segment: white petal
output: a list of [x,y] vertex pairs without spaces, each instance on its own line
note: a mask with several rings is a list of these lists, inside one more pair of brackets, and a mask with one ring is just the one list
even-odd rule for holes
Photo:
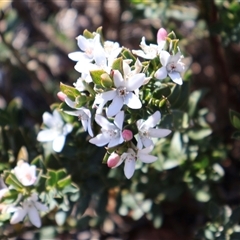
[[165,137],[171,133],[171,130],[167,129],[149,129],[148,132],[149,136],[158,138]]
[[120,144],[125,140],[120,136],[120,138],[117,138],[111,139],[108,145],[108,149],[109,148],[116,146]]
[[126,159],[125,162],[124,169],[124,173],[127,179],[130,179],[133,175],[135,171],[135,165],[136,163],[134,159]]
[[85,131],[87,131],[88,127],[88,120],[81,120],[82,125]]
[[166,67],[162,66],[164,67],[159,68],[154,75],[155,77],[156,78],[161,80],[166,78],[168,73]]
[[109,138],[106,136],[102,134],[98,134],[97,136],[89,140],[90,143],[95,144],[95,145],[100,147],[106,145],[108,142],[109,144]]
[[41,220],[38,212],[36,208],[34,206],[28,209],[28,216],[31,223],[35,226],[39,228],[41,225]]
[[143,162],[146,163],[150,163],[155,162],[158,158],[154,156],[146,154],[141,153],[143,154],[138,154],[138,158]]
[[138,149],[142,149],[143,147],[142,139],[138,133],[137,142],[137,147]]
[[97,65],[101,67],[102,68],[106,67],[107,65],[107,59],[105,55],[105,53],[103,47],[99,46],[98,48],[95,48],[94,53],[94,59]]
[[173,80],[172,81],[180,85],[182,85],[183,82],[181,77],[180,73],[176,72],[171,72],[173,73],[168,73],[169,77]]
[[106,118],[100,115],[95,114],[97,115],[95,115],[95,120],[98,124],[100,126],[104,129],[113,129],[115,128],[114,124],[109,122]]
[[53,140],[53,142],[52,146],[54,151],[57,152],[61,152],[64,146],[65,142],[65,136],[63,135],[61,135],[59,136]]
[[59,112],[57,112],[59,111],[55,109],[53,112],[54,128],[56,123],[57,124],[60,125],[58,124],[63,124],[63,121],[61,116]]
[[37,138],[38,141],[43,142],[52,141],[58,136],[58,132],[53,129],[46,129],[42,130],[38,133]]
[[156,57],[157,56],[150,53],[144,53],[144,51],[140,50],[132,50],[132,53],[140,57],[147,59],[152,59]]
[[65,98],[65,102],[69,107],[73,108],[76,108],[76,105],[74,101],[73,101],[68,97]]
[[114,116],[120,111],[122,107],[124,102],[122,97],[116,96],[115,96],[112,102],[109,106],[106,112],[107,116],[109,117]]
[[124,113],[125,112],[121,111],[115,116],[114,120],[114,124],[121,130],[122,130],[122,127],[124,119]]
[[122,75],[118,70],[114,70],[113,79],[114,77],[114,84],[116,87],[116,88],[120,87],[124,87],[125,86],[125,82]]
[[125,97],[124,102],[128,107],[134,109],[138,109],[142,107],[142,104],[140,100],[134,93],[130,92],[129,92],[127,96]]
[[11,218],[10,222],[11,224],[15,224],[22,221],[26,215],[27,214],[27,210],[19,207],[17,209]]
[[89,40],[84,37],[84,36],[81,35],[77,37],[77,40],[79,48],[83,51],[86,51],[89,47],[91,43],[90,41],[94,41],[92,40],[89,39]]
[[[101,96],[100,96],[98,101],[102,102],[100,101],[104,100],[106,102],[112,100],[117,94],[115,90],[111,90],[113,91],[108,91],[101,94]],[[98,103],[100,102],[96,102]]]
[[162,50],[160,56],[160,61],[162,65],[162,66],[166,67],[167,63],[168,65],[169,59],[171,56],[172,55],[168,54],[170,53],[164,50]]
[[37,209],[37,210],[42,211],[48,211],[48,207],[46,205],[39,202],[34,202],[34,204]]
[[74,126],[68,123],[64,125],[63,130],[63,135],[65,135],[65,136],[72,131],[73,127]]
[[146,126],[144,127],[149,128],[155,127],[160,120],[161,116],[160,112],[158,111],[155,112],[155,113],[150,116],[149,117],[143,124],[142,126]]
[[83,57],[83,53],[79,51],[75,52],[73,52],[68,54],[68,56],[71,60],[76,61],[80,61]]
[[141,87],[143,84],[145,78],[145,74],[143,73],[138,73],[140,74],[136,74],[127,81],[126,85],[126,89],[129,91],[133,91]]
[[87,129],[90,136],[93,137],[94,136],[91,125],[91,121],[89,120],[88,119],[88,124]]
[[143,143],[144,147],[149,147],[153,145],[153,142],[150,138],[146,137],[142,137],[141,141],[142,139],[142,145]]
[[55,127],[54,126],[54,122],[53,117],[50,113],[46,112],[44,112],[43,117],[43,123],[49,128]]

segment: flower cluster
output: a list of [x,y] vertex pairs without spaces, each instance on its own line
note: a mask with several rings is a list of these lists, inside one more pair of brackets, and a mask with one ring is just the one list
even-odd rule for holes
[[4,188],[0,190],[0,200],[5,197],[9,196],[8,197],[17,192],[17,191],[22,185],[25,190],[22,195],[22,193],[18,193],[16,201],[12,204],[4,204],[2,208],[2,213],[13,213],[13,214],[10,220],[10,224],[15,224],[20,222],[24,220],[27,215],[32,224],[37,227],[41,227],[41,220],[40,216],[39,211],[47,212],[48,208],[47,206],[38,201],[38,194],[35,192],[31,192],[32,188],[36,183],[37,179],[36,166],[34,165],[30,165],[22,160],[19,160],[16,167],[9,173],[8,178],[9,183],[12,179],[15,184]]
[[[165,137],[171,133],[171,130],[159,128],[161,117],[160,108],[152,105],[151,99],[154,97],[159,101],[166,98],[157,91],[161,85],[169,88],[174,85],[169,82],[169,78],[175,83],[180,85],[183,83],[181,74],[184,70],[183,57],[177,44],[179,40],[170,38],[174,33],[167,33],[165,29],[161,28],[157,34],[157,44],[147,45],[144,36],[140,44],[141,50],[130,50],[120,46],[118,42],[104,41],[102,37],[101,27],[96,32],[92,33],[86,30],[83,34],[77,37],[77,41],[80,51],[70,53],[69,58],[76,62],[75,68],[81,75],[73,87],[68,86],[61,84],[61,91],[58,95],[60,99],[64,102],[61,107],[65,113],[78,117],[82,124],[83,129],[92,137],[89,142],[100,147],[105,146],[107,151],[107,163],[110,168],[118,167],[121,163],[125,162],[124,171],[126,177],[130,178],[134,175],[136,161],[139,160],[145,163],[155,162],[158,158],[150,154],[154,147],[154,143],[152,138],[160,138]],[[99,133],[95,135],[92,129],[92,125],[95,121],[99,127]]]

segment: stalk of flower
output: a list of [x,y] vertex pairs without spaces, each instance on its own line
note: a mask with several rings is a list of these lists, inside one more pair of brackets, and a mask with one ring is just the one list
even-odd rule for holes
[[43,115],[43,122],[45,126],[46,124],[47,129],[44,129],[39,132],[37,136],[37,140],[41,142],[45,142],[52,141],[52,147],[55,152],[61,152],[63,148],[65,143],[66,135],[72,131],[73,126],[69,123],[65,124],[64,123],[58,111],[55,108],[52,115],[46,111]]
[[47,206],[38,201],[38,197],[37,193],[33,193],[31,196],[24,200],[21,204],[21,206],[16,207],[12,207],[8,209],[8,212],[14,212],[13,216],[11,218],[10,222],[11,224],[15,224],[20,222],[23,221],[26,216],[28,216],[29,219],[32,224],[36,227],[40,228],[41,226],[41,219],[39,213],[39,211],[46,211],[48,210]]
[[114,123],[109,122],[106,118],[100,115],[96,114],[95,119],[98,125],[102,127],[101,129],[101,133],[99,134],[95,137],[89,140],[89,142],[96,145],[97,146],[105,146],[107,143],[109,148],[116,146],[120,144],[124,141],[122,134],[122,129],[124,118],[124,113],[125,112],[121,111],[115,116],[114,121]]
[[170,55],[170,53],[164,50],[160,52],[160,61],[162,65],[162,67],[157,70],[154,76],[158,79],[160,79],[161,80],[166,78],[168,74],[168,76],[172,79],[172,81],[180,85],[182,85],[183,82],[180,73],[184,71],[185,67],[183,62],[181,62],[182,57],[183,59],[181,52],[178,52],[178,53],[174,55]]
[[87,130],[89,134],[92,138],[94,134],[93,133],[91,125],[91,114],[90,110],[84,107],[79,108],[75,108],[75,104],[69,97],[65,98],[65,102],[68,103],[66,104],[72,108],[77,109],[74,111],[63,111],[66,113],[70,115],[77,116],[79,121],[81,121],[83,127],[86,132]]
[[167,129],[158,129],[154,128],[160,121],[161,117],[161,113],[158,111],[155,112],[155,113],[148,117],[149,118],[145,121],[142,119],[141,119],[137,121],[138,135],[138,139],[137,146],[140,150],[141,149],[144,147],[154,146],[152,139],[150,138],[158,138],[165,137],[171,133],[171,130]]

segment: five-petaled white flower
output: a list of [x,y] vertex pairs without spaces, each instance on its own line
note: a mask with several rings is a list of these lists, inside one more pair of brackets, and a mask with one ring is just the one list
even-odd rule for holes
[[163,50],[160,54],[160,61],[162,65],[162,67],[156,71],[155,76],[156,78],[161,80],[166,78],[168,74],[172,81],[180,85],[183,83],[180,73],[184,71],[185,67],[183,62],[181,62],[182,57],[181,52],[178,52],[178,53],[174,55],[170,55],[168,51]]
[[154,128],[160,120],[161,119],[161,115],[159,111],[157,111],[153,114],[145,121],[142,119],[141,119],[137,121],[138,135],[138,140],[137,147],[140,149],[142,149],[144,145],[144,147],[148,147],[154,144],[151,138],[165,137],[171,133],[171,130],[167,129],[158,129]]
[[41,142],[46,142],[51,141],[53,142],[52,146],[54,151],[57,152],[61,152],[65,143],[66,135],[72,131],[73,126],[69,123],[65,124],[64,123],[58,111],[55,108],[52,115],[46,111],[43,115],[43,122],[48,128],[40,131],[37,136],[37,140]]
[[139,73],[132,76],[127,80],[123,78],[122,74],[117,70],[114,70],[113,77],[114,81],[115,89],[102,93],[101,96],[104,99],[108,100],[112,100],[112,102],[107,109],[106,113],[108,117],[115,116],[121,109],[124,104],[125,104],[130,108],[134,109],[138,109],[142,107],[142,104],[139,98],[133,91],[137,91],[136,90],[143,85],[145,77],[145,73]]
[[11,224],[15,224],[22,221],[27,216],[28,216],[31,223],[35,226],[39,228],[41,227],[41,219],[38,211],[46,211],[48,210],[47,206],[37,201],[38,199],[38,197],[36,193],[33,193],[29,198],[25,199],[22,203],[22,207],[11,207],[9,210],[9,212],[14,212],[13,216],[11,218],[10,222]]
[[36,166],[34,165],[30,165],[26,162],[22,161],[24,160],[19,160],[16,167],[13,170],[13,172],[19,181],[25,186],[29,186],[34,184],[37,178],[36,175]]
[[85,38],[84,36],[80,35],[77,38],[77,42],[79,47],[81,51],[73,52],[68,54],[68,56],[71,60],[76,61],[86,62],[91,62],[94,58],[95,54],[95,50],[100,44],[100,35],[98,34],[96,34],[94,38],[90,39]]
[[158,45],[154,44],[147,45],[145,41],[145,37],[142,37],[141,43],[140,44],[140,48],[143,50],[132,50],[133,54],[134,54],[140,57],[147,59],[154,59],[162,50],[164,46],[165,42],[158,43]]
[[81,121],[83,127],[85,131],[89,131],[88,132],[91,137],[93,137],[93,132],[91,126],[91,114],[90,110],[84,107],[76,108],[75,108],[75,104],[71,99],[67,97],[65,100],[69,107],[77,109],[74,111],[63,111],[66,113],[70,115],[77,116],[79,121]]
[[137,149],[136,151],[131,148],[128,148],[127,152],[125,152],[121,155],[120,160],[113,168],[114,168],[118,167],[121,163],[125,161],[124,168],[124,173],[126,177],[126,178],[130,179],[133,175],[135,171],[135,168],[136,162],[138,159],[144,163],[151,163],[156,161],[157,159],[157,157],[152,155],[149,155],[149,152],[151,152],[153,148],[151,145],[150,147],[142,149]]
[[95,117],[95,121],[102,127],[101,129],[101,133],[99,134],[95,137],[91,139],[90,140],[89,142],[98,146],[103,146],[107,144],[109,145],[106,147],[110,148],[116,146],[120,144],[124,141],[122,134],[122,128],[124,117],[124,113],[125,112],[121,111],[115,116],[114,120],[114,124],[109,122],[106,118],[102,116],[97,114]]

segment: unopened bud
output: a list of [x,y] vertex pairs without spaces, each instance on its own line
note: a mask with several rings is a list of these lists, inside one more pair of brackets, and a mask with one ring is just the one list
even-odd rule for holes
[[124,130],[123,130],[122,134],[123,138],[125,141],[129,141],[133,138],[133,134],[131,130],[126,129]]
[[158,31],[157,36],[157,42],[158,44],[163,41],[165,41],[168,33],[167,32],[164,28],[160,28]]
[[65,101],[66,96],[67,97],[65,93],[64,95],[64,93],[60,91],[60,92],[57,93],[57,97],[60,99],[58,100]]
[[107,161],[107,164],[109,168],[112,168],[116,166],[120,160],[120,156],[114,152],[112,152]]

